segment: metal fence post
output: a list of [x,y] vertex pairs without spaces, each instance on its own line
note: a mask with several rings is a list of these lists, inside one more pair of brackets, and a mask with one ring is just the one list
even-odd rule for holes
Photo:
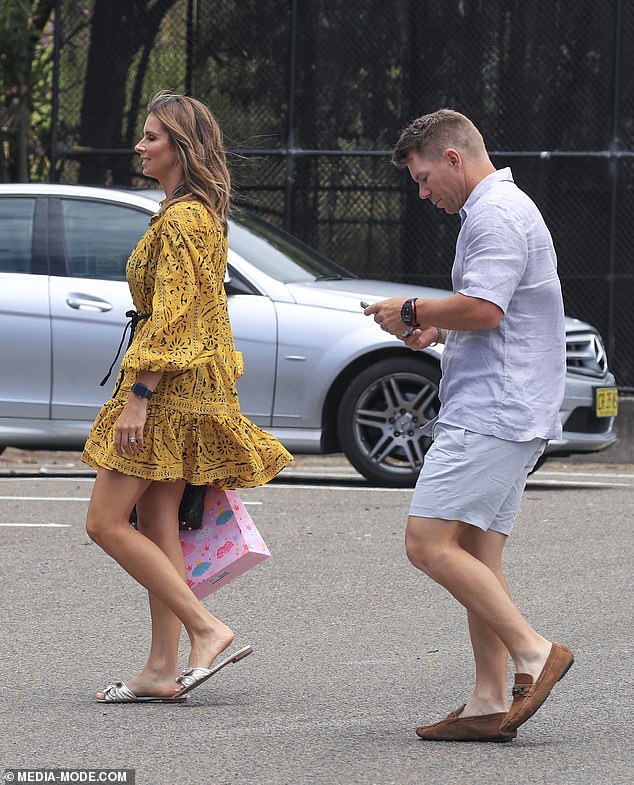
[[188,0],[187,5],[186,37],[187,43],[185,81],[185,94],[191,96],[193,87],[193,68],[196,34],[197,3],[196,0]]
[[291,16],[291,33],[289,86],[288,119],[286,153],[285,200],[284,223],[285,230],[292,233],[293,225],[293,209],[295,174],[295,99],[297,58],[298,16],[298,5],[297,0],[293,0]]
[[62,38],[62,23],[61,0],[56,0],[55,7],[53,49],[52,105],[51,112],[51,123],[50,154],[49,159],[50,163],[49,178],[51,182],[58,182],[57,164],[59,111],[60,71],[60,65]]
[[616,0],[615,4],[614,27],[614,56],[613,65],[614,69],[612,97],[612,122],[610,152],[610,227],[608,273],[608,309],[607,350],[609,361],[613,362],[615,347],[615,319],[616,297],[615,287],[616,277],[616,252],[618,224],[618,189],[621,143],[619,131],[620,121],[621,48],[621,33],[623,17],[623,0]]

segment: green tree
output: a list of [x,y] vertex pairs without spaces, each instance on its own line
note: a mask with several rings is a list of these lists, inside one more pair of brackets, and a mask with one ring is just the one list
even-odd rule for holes
[[[79,135],[81,146],[88,150],[116,149],[126,151],[130,149],[134,141],[134,131],[142,97],[144,81],[150,58],[163,18],[177,0],[96,0],[93,8],[90,41],[82,101]],[[106,155],[86,155],[82,160],[79,180],[83,183],[102,184],[107,180]],[[115,185],[130,185],[131,175],[128,158],[120,156],[112,156],[111,178]],[[131,86],[131,98],[127,95]]]
[[4,99],[0,108],[0,181],[28,182],[32,175],[41,175],[47,167],[45,153],[50,133],[50,82],[52,74],[52,51],[51,18],[55,4],[54,0],[0,0],[0,87]]

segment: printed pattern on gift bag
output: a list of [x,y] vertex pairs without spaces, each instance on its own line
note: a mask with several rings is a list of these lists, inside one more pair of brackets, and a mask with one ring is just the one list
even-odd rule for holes
[[223,491],[209,486],[206,493],[201,529],[191,531],[181,531],[179,535],[187,570],[187,583],[197,597],[202,599],[269,557],[270,553],[259,532],[236,491]]

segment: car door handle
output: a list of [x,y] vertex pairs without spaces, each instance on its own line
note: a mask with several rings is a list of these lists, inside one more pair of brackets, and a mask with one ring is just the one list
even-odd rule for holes
[[100,298],[98,298],[88,294],[76,293],[70,293],[66,299],[66,304],[73,309],[82,310],[105,312],[112,310],[112,304]]

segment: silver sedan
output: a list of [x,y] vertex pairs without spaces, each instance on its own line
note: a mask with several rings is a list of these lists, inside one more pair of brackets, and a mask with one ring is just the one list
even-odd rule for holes
[[[226,283],[232,325],[238,350],[243,351],[246,371],[238,386],[243,414],[273,433],[294,453],[344,452],[353,465],[373,483],[405,487],[414,483],[429,444],[419,428],[437,413],[441,346],[413,353],[363,315],[360,303],[397,295],[442,297],[445,291],[359,278],[292,237],[250,214],[233,218],[229,236],[229,269]],[[80,449],[98,410],[111,391],[99,386],[118,344],[131,301],[125,278],[125,262],[156,208],[160,192],[129,192],[72,185],[0,185],[0,451],[8,445],[34,449]],[[567,319],[568,363],[566,397],[561,410],[564,438],[548,445],[548,455],[602,450],[616,441],[613,429],[617,392],[599,333],[584,322]]]

